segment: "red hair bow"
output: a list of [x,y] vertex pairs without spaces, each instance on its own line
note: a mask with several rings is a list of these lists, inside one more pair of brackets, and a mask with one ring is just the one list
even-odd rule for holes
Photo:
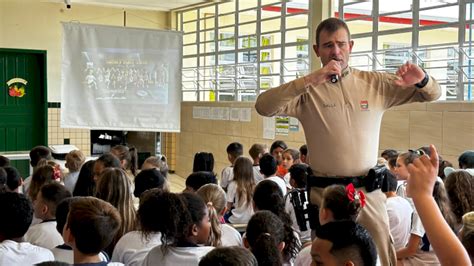
[[356,191],[352,183],[350,183],[350,184],[346,186],[346,192],[347,196],[352,203],[355,200],[359,200],[362,208],[363,207],[364,207],[366,203],[366,199],[365,194],[361,191]]

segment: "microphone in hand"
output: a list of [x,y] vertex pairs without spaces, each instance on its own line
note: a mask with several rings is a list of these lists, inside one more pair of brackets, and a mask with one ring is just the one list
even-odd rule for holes
[[330,76],[330,79],[331,83],[337,83],[339,80],[339,76],[336,74],[334,74]]

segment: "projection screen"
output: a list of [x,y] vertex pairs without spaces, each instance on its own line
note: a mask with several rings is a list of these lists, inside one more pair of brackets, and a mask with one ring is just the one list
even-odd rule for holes
[[61,127],[70,128],[105,129],[114,130],[180,132],[180,125],[181,79],[182,59],[182,33],[178,32],[84,24],[74,23],[63,23],[63,45],[61,93]]

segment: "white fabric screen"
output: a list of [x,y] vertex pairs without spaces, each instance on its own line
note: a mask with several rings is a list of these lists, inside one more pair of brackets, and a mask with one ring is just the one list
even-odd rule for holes
[[61,127],[74,128],[144,131],[179,132],[180,126],[181,80],[182,58],[182,33],[178,32],[70,23],[63,23],[63,49],[61,95]]

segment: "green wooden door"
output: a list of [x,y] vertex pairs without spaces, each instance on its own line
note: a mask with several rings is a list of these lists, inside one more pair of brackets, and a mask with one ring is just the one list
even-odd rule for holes
[[[9,49],[0,49],[0,154],[5,151],[28,151],[35,146],[40,145],[47,145],[47,98],[46,75],[46,51],[23,50]],[[27,82],[25,88],[23,97],[13,97],[21,95],[20,90],[16,90],[9,92],[11,87],[6,83],[19,80],[11,80],[15,78],[23,79]],[[12,165],[18,168],[23,177],[29,176],[29,163],[26,159],[20,161],[12,161]]]

